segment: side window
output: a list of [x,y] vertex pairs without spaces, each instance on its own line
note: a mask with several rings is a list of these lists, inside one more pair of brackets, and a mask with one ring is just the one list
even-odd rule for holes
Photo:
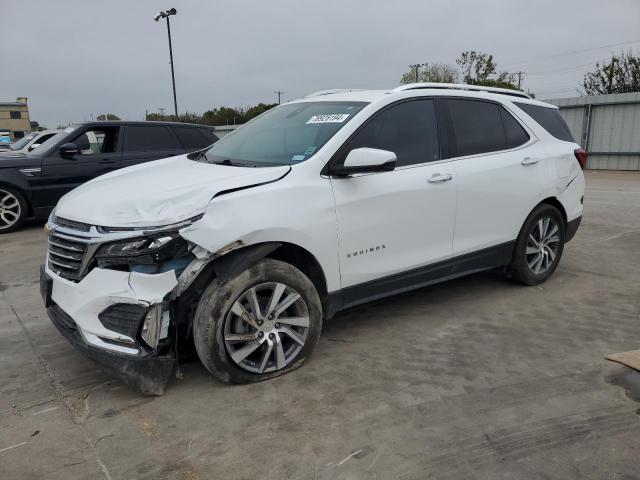
[[347,151],[361,147],[376,148],[394,152],[398,158],[397,166],[403,166],[428,162],[438,160],[440,156],[437,127],[434,104],[433,100],[413,100],[394,105],[374,115],[355,135],[350,141]]
[[174,130],[180,142],[187,151],[191,151],[200,149],[212,144],[213,142],[208,139],[200,128],[188,127],[175,127]]
[[522,103],[518,102],[513,102],[521,109],[530,116],[551,135],[560,140],[571,142],[575,142],[575,141],[565,121],[561,116],[558,109]]
[[77,145],[81,155],[100,154],[111,153],[116,152],[119,127],[96,127],[85,131],[70,141]]
[[136,125],[127,127],[127,132],[125,138],[124,150],[127,152],[140,152],[164,150],[172,150],[181,149],[180,145],[176,141],[169,128],[162,126],[139,126]]
[[505,109],[500,109],[506,137],[506,149],[515,148],[524,144],[529,141],[530,138],[528,134],[515,118]]
[[506,137],[502,122],[500,107],[496,104],[489,102],[478,100],[449,99],[448,103],[457,149],[457,156],[464,156],[498,151],[506,149]]

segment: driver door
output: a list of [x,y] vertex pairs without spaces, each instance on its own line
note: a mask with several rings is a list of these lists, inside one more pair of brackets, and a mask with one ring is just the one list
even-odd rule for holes
[[432,99],[411,99],[384,108],[359,129],[338,153],[338,164],[355,148],[370,147],[394,152],[398,158],[395,170],[340,178],[331,178],[336,207],[342,288],[348,291],[345,303],[358,303],[357,298],[371,298],[402,289],[407,283],[415,286],[449,274],[456,206],[455,171],[452,162],[441,162],[435,107]]
[[120,168],[121,164],[120,131],[122,127],[109,125],[105,126],[95,126],[82,130],[68,142],[77,144],[80,153],[70,156],[62,156],[58,151],[54,151],[47,157],[43,159],[43,169],[41,179],[40,199],[39,204],[47,206],[54,206],[63,195],[83,183],[98,176]]

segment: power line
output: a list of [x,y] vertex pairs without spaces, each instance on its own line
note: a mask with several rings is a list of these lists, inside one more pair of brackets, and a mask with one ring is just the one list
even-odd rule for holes
[[617,43],[605,45],[597,47],[587,49],[571,51],[547,56],[539,57],[532,58],[525,60],[503,64],[500,65],[504,67],[512,65],[516,65],[528,62],[546,59],[581,53],[584,53],[612,47],[625,45],[632,44],[640,42],[640,39],[635,40]]

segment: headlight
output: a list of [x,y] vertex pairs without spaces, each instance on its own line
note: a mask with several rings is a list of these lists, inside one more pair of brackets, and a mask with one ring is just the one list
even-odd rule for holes
[[[164,247],[173,242],[181,240],[177,234],[165,235],[161,237],[151,238],[141,238],[133,239],[121,242],[104,245],[98,252],[96,256],[109,258],[116,257],[124,257],[150,254],[160,250]],[[186,244],[183,239],[181,243]]]

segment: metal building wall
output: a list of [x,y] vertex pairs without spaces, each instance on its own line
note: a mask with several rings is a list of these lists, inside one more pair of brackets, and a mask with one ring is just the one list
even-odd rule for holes
[[546,100],[547,102],[558,106],[574,137],[589,153],[589,159],[587,168],[594,169],[625,170],[640,170],[640,92],[635,93],[603,95],[586,97]]

